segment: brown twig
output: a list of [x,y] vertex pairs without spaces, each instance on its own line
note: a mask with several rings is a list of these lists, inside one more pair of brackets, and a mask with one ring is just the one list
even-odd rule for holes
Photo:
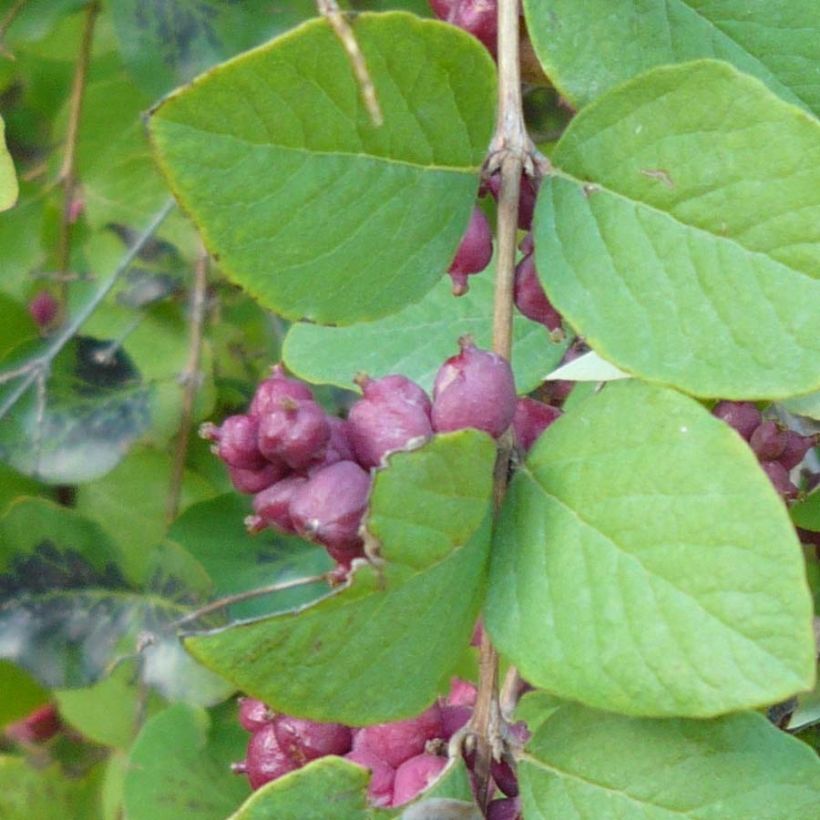
[[[72,84],[63,158],[58,177],[58,182],[63,188],[63,204],[59,230],[57,265],[61,276],[66,277],[70,264],[72,221],[72,214],[77,185],[75,170],[77,142],[93,41],[94,30],[99,8],[99,4],[95,0],[86,6],[84,27]],[[64,307],[67,300],[68,280],[63,277],[61,287],[61,301]]]
[[201,383],[200,365],[207,290],[207,278],[209,257],[203,248],[195,263],[193,288],[191,292],[190,315],[189,323],[190,331],[188,360],[180,378],[183,389],[183,396],[180,423],[171,475],[171,480],[167,499],[166,518],[169,523],[175,519],[178,512],[181,489],[193,420],[194,405]]
[[350,25],[339,8],[336,0],[317,0],[317,6],[320,13],[328,22],[335,34],[346,51],[359,87],[362,98],[374,125],[380,127],[383,123],[383,117],[374,86],[363,54]]

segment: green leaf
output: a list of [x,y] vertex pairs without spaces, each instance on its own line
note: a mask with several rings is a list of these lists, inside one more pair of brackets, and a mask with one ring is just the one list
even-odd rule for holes
[[515,711],[515,720],[525,722],[529,731],[533,733],[559,708],[566,702],[549,693],[542,690],[533,690],[525,693],[517,705]]
[[13,161],[6,147],[5,138],[5,126],[2,117],[0,117],[0,211],[6,210],[12,207],[15,203],[17,199],[19,191],[18,184]]
[[510,486],[497,528],[485,622],[499,649],[515,663],[526,680],[562,697],[625,714],[704,717],[776,702],[812,685],[814,674],[814,642],[803,558],[785,509],[745,442],[696,402],[675,392],[631,381],[615,382],[565,415],[544,433]]
[[[271,584],[320,574],[333,568],[333,562],[324,550],[301,540],[266,530],[256,535],[249,535],[242,521],[250,512],[250,502],[233,492],[192,506],[171,527],[167,537],[185,547],[204,567],[214,582],[214,597],[222,597]],[[326,583],[304,585],[234,605],[230,610],[232,618],[246,618],[293,608],[314,600],[326,591]]]
[[[348,328],[331,328],[308,323],[299,323],[292,326],[285,340],[283,354],[288,367],[303,379],[315,383],[329,383],[351,389],[353,377],[359,372],[366,372],[374,378],[393,373],[401,373],[430,391],[438,369],[446,358],[456,353],[458,337],[470,333],[480,347],[491,348],[493,281],[488,275],[471,278],[469,293],[457,299],[452,296],[450,279],[446,275],[422,300],[387,318]],[[566,348],[566,343],[553,343],[545,329],[518,314],[515,318],[512,361],[519,393],[526,393],[540,384],[547,372],[556,365]]]
[[354,33],[365,57],[384,116],[381,128],[371,124],[346,52],[325,21],[312,21],[266,45],[223,64],[162,103],[151,118],[150,128],[159,161],[183,207],[190,213],[225,272],[266,306],[288,317],[343,324],[384,316],[420,299],[440,278],[449,265],[468,222],[493,121],[494,65],[486,50],[470,36],[447,25],[400,13],[360,15],[353,22]]
[[790,514],[795,525],[808,530],[816,532],[820,532],[820,490],[816,490],[803,500],[793,505],[790,509]]
[[142,0],[111,0],[113,20],[124,62],[140,86],[155,98],[169,91],[174,87],[190,80],[198,73],[218,62],[263,41],[316,14],[314,0],[289,0],[272,5],[270,0],[245,0],[227,3],[216,0],[157,0],[147,3]]
[[535,220],[537,265],[552,303],[599,354],[621,369],[651,381],[674,385],[698,396],[732,398],[780,398],[818,389],[820,341],[816,321],[820,306],[820,159],[820,122],[774,96],[757,81],[720,62],[704,61],[652,70],[602,97],[573,120],[552,158],[561,171],[541,185]]
[[580,108],[622,82],[654,66],[711,57],[733,63],[739,70],[757,77],[782,98],[820,114],[820,26],[814,0],[711,0],[644,0],[639,4],[626,0],[525,0],[524,5],[531,42],[546,72],[564,96]]
[[[37,390],[31,388],[0,423],[0,457],[20,472],[48,483],[76,483],[93,480],[114,468],[134,441],[147,429],[149,422],[148,392],[130,358],[120,349],[113,349],[112,342],[78,335],[64,347],[52,364],[43,406],[39,405]],[[17,380],[4,385],[0,395],[8,394],[17,387]]]
[[23,669],[7,661],[0,661],[0,690],[3,694],[0,704],[0,727],[25,717],[38,707],[47,703],[49,699],[49,693],[44,689]]
[[372,815],[367,806],[366,788],[370,776],[365,769],[339,757],[329,756],[314,761],[308,765],[266,785],[256,792],[231,816],[229,820],[267,820],[274,818],[285,820],[324,820],[331,817],[335,820],[363,820]]
[[186,646],[197,659],[235,683],[238,688],[285,712],[319,720],[366,724],[409,717],[422,711],[438,694],[441,681],[451,673],[470,637],[484,592],[488,539],[487,515],[491,492],[495,445],[487,436],[471,429],[436,437],[419,451],[392,454],[388,468],[377,471],[366,526],[371,537],[379,542],[383,565],[359,565],[348,585],[309,607],[186,639]]
[[557,820],[569,817],[586,817],[598,820],[666,820],[675,817],[709,820],[745,818],[764,820],[815,820],[820,799],[820,763],[812,750],[772,726],[762,715],[751,713],[732,715],[710,721],[634,719],[570,705],[558,709],[538,730],[529,743],[518,767],[523,813],[527,820]]
[[147,721],[132,748],[125,778],[124,797],[125,812],[130,820],[224,820],[249,793],[247,780],[232,773],[229,765],[242,759],[247,741],[247,733],[239,726],[233,703],[210,714],[203,710],[179,704],[167,709]]

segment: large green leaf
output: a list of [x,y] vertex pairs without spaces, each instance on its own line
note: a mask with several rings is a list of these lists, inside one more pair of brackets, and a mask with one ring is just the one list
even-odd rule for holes
[[[353,377],[359,372],[366,372],[373,378],[392,373],[400,373],[414,380],[428,390],[432,388],[436,373],[444,360],[456,352],[456,339],[465,334],[472,334],[478,346],[491,347],[493,291],[493,279],[483,275],[472,278],[469,293],[455,300],[452,295],[450,279],[446,275],[422,300],[387,318],[348,328],[331,328],[308,323],[299,323],[292,326],[286,338],[283,353],[287,365],[292,371],[310,382],[334,384],[351,389]],[[535,388],[558,362],[566,347],[566,343],[553,343],[544,328],[519,314],[515,317],[512,361],[519,393],[525,393]]]
[[178,704],[156,715],[145,724],[131,750],[124,786],[124,804],[128,819],[134,820],[224,820],[249,793],[247,780],[232,773],[229,765],[242,759],[248,735],[239,725],[233,705],[225,706],[209,715],[204,710]]
[[546,72],[565,96],[577,106],[583,106],[616,85],[653,66],[709,57],[725,60],[746,73],[756,76],[783,98],[820,114],[820,21],[815,0],[643,0],[638,4],[629,0],[523,0],[530,37]]
[[348,585],[308,607],[189,638],[185,643],[194,656],[235,683],[238,687],[282,711],[319,720],[340,721],[355,725],[404,718],[418,713],[432,701],[468,643],[484,592],[488,540],[487,521],[495,446],[484,433],[468,430],[437,437],[418,451],[391,455],[389,467],[376,472],[366,529],[381,545],[382,566],[358,566]]
[[497,526],[485,623],[502,651],[519,667],[523,678],[558,695],[612,711],[649,716],[707,716],[776,702],[812,685],[815,654],[809,598],[802,555],[784,507],[745,442],[696,402],[675,392],[631,381],[611,383],[599,394],[584,401],[545,432],[512,483]]
[[601,820],[668,820],[685,817],[694,820],[727,820],[732,817],[759,820],[815,820],[820,799],[820,762],[810,748],[773,727],[763,716],[749,712],[708,721],[634,719],[575,706],[563,706],[543,723],[527,746],[518,768],[523,814],[529,820],[563,820],[572,816]]
[[15,204],[19,192],[17,179],[12,158],[8,152],[5,142],[5,128],[3,119],[0,116],[0,211],[6,210]]
[[679,387],[695,395],[734,398],[778,398],[811,391],[820,386],[820,336],[817,332],[820,292],[820,122],[774,96],[757,81],[722,63],[707,60],[653,70],[607,94],[575,118],[552,157],[561,171],[542,185],[535,220],[537,265],[552,302],[600,355],[634,375]]
[[23,669],[7,661],[0,661],[0,689],[3,693],[3,697],[0,701],[0,727],[24,717],[38,707],[47,703],[50,695]]
[[354,20],[354,32],[366,58],[384,116],[382,127],[373,126],[364,105],[346,53],[325,21],[312,21],[266,45],[221,65],[162,103],[149,123],[160,163],[184,208],[191,214],[223,269],[267,306],[289,317],[344,324],[386,315],[422,297],[446,271],[468,221],[493,121],[494,66],[483,46],[454,27],[396,12],[382,15],[364,14]]

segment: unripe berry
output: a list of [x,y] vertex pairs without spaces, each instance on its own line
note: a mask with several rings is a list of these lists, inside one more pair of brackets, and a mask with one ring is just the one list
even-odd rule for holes
[[408,802],[422,792],[436,779],[447,764],[447,758],[426,753],[422,753],[407,760],[397,768],[394,783],[392,806],[398,806]]
[[268,462],[261,469],[249,470],[229,466],[228,470],[231,481],[234,487],[238,492],[252,495],[258,493],[279,481],[290,471],[282,462],[274,463]]
[[343,755],[350,751],[352,743],[351,730],[346,726],[334,723],[321,723],[280,714],[274,721],[275,733],[280,748],[295,762],[301,766],[312,760],[328,755]]
[[817,436],[803,436],[796,432],[790,430],[786,432],[786,443],[783,451],[777,460],[785,469],[790,470],[797,466],[804,458],[809,449],[817,444]]
[[430,420],[430,402],[423,389],[401,376],[388,376],[378,380],[371,380],[366,377],[359,379],[365,397],[354,404],[348,415],[348,435],[360,464],[365,467],[379,467],[386,455],[394,451],[407,449],[420,445],[433,435]]
[[312,401],[294,399],[286,397],[279,400],[278,406],[259,418],[258,446],[261,452],[269,459],[273,461],[281,459],[294,470],[305,470],[310,464],[321,460],[330,437],[331,429],[325,412],[321,406]]
[[278,744],[273,723],[265,725],[253,734],[248,743],[245,765],[245,771],[251,786],[254,790],[298,768],[297,764],[292,761],[283,751]]
[[514,379],[509,363],[502,357],[492,352],[478,349],[467,336],[459,340],[461,352],[444,363],[438,372],[435,382],[432,415],[433,428],[437,433],[475,427],[497,438],[509,427],[515,414],[516,398]]
[[410,758],[423,753],[428,740],[443,737],[440,709],[436,703],[419,716],[412,719],[368,726],[359,731],[354,740],[354,749],[367,749],[395,768]]
[[307,483],[308,479],[302,476],[293,475],[283,479],[255,496],[253,502],[254,515],[246,518],[245,523],[249,532],[258,532],[269,526],[285,534],[292,534],[296,532],[290,513],[290,505],[295,492],[303,485]]
[[527,255],[519,262],[515,269],[514,290],[514,302],[519,311],[528,318],[543,325],[551,331],[559,330],[562,325],[562,317],[549,301],[538,278],[533,255]]
[[520,799],[516,796],[491,801],[488,805],[487,809],[486,820],[522,820]]
[[462,295],[468,291],[467,276],[481,272],[486,268],[492,257],[493,248],[492,241],[492,231],[488,220],[480,208],[474,207],[466,232],[462,238],[453,261],[448,270],[453,282],[453,293],[458,296]]
[[386,762],[380,755],[365,748],[355,748],[343,757],[371,771],[371,777],[368,788],[368,797],[371,804],[377,807],[389,806],[392,802],[393,794],[393,786],[395,775],[395,769]]
[[721,419],[734,429],[745,439],[749,441],[762,420],[761,415],[755,405],[749,402],[737,402],[725,400],[717,403],[712,411],[713,415]]
[[525,397],[518,399],[513,424],[516,438],[522,450],[528,452],[542,432],[562,415],[562,411],[557,408],[529,398]]
[[200,427],[200,436],[215,443],[216,447],[215,451],[221,460],[232,467],[249,470],[260,470],[268,463],[259,449],[257,443],[258,423],[255,417],[242,414],[227,417],[219,427],[207,422]]
[[275,714],[267,705],[256,699],[242,696],[239,700],[239,722],[248,732],[256,732],[273,721]]
[[284,369],[280,363],[272,367],[272,375],[259,384],[250,405],[249,414],[259,416],[263,416],[279,407],[280,399],[289,398],[299,401],[311,401],[315,398],[310,388],[303,382],[285,376]]
[[297,488],[291,500],[289,510],[292,522],[298,533],[304,537],[335,549],[348,549],[360,544],[359,527],[366,508],[370,489],[370,475],[352,461],[341,461],[317,471],[302,485]]
[[48,329],[56,319],[59,312],[59,304],[52,294],[45,290],[37,293],[30,301],[28,305],[28,309],[31,316],[38,328],[42,330]]

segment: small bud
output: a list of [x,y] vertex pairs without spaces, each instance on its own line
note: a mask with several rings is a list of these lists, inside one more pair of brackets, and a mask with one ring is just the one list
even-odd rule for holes
[[522,314],[531,320],[541,324],[551,331],[561,330],[562,324],[562,317],[549,301],[539,280],[534,261],[533,255],[527,255],[519,262],[515,269],[514,290],[514,297],[515,305]]
[[467,277],[480,272],[486,268],[492,257],[493,248],[492,241],[492,230],[486,217],[480,208],[474,207],[467,229],[462,239],[448,271],[453,281],[453,293],[458,296],[468,292]]

